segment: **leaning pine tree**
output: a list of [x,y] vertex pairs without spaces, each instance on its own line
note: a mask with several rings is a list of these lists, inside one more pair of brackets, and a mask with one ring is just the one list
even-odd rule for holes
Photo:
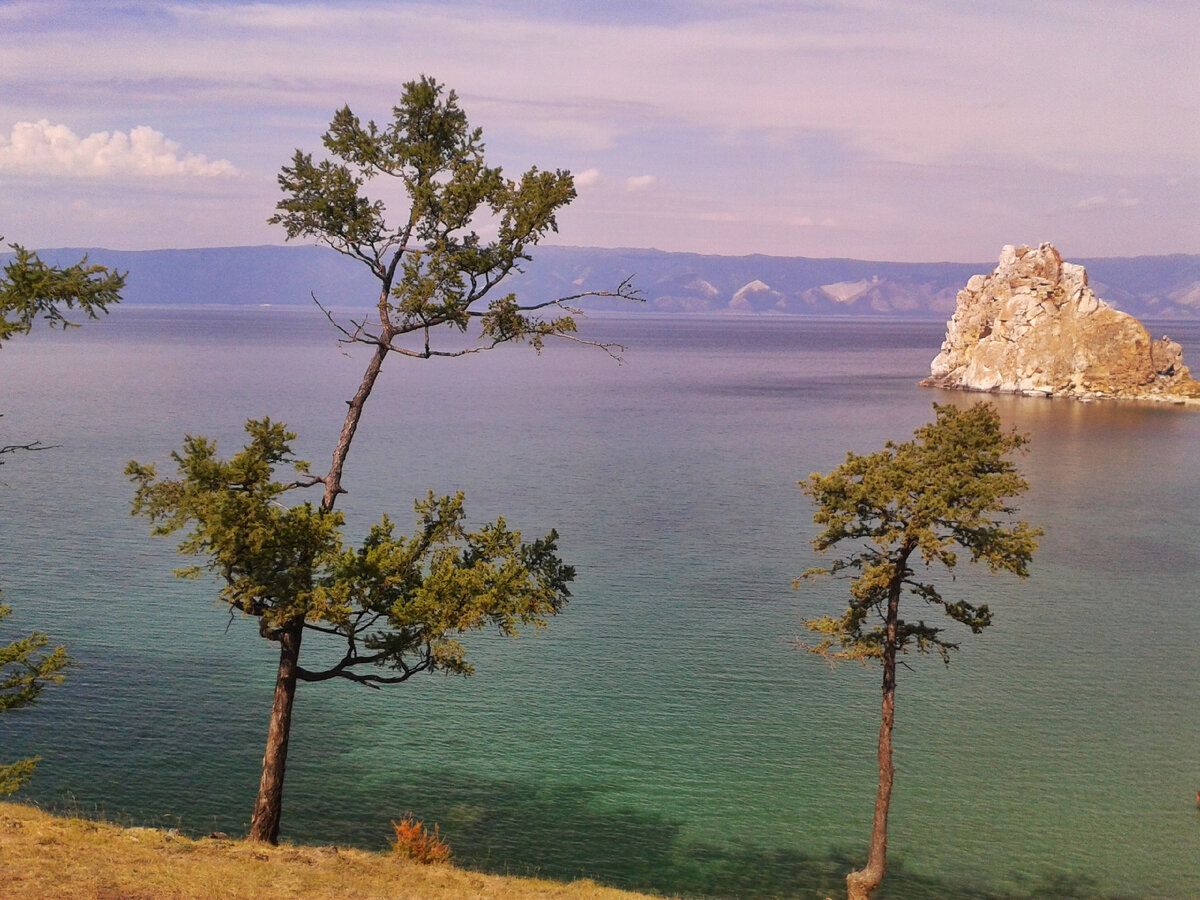
[[958,561],[958,549],[967,551],[971,562],[983,562],[991,572],[1008,571],[1024,578],[1040,532],[1022,521],[1013,521],[1009,500],[1025,491],[1028,485],[1007,455],[1027,444],[1026,436],[1004,431],[992,405],[979,403],[967,409],[934,404],[936,420],[915,430],[915,439],[898,445],[889,440],[882,451],[866,456],[849,453],[844,463],[827,475],[814,473],[800,485],[816,504],[815,522],[824,528],[812,544],[821,554],[840,546],[848,551],[829,566],[805,571],[804,578],[848,573],[851,578],[849,607],[840,617],[825,616],[805,623],[823,639],[809,649],[832,660],[880,661],[882,665],[882,713],[878,741],[878,789],[867,865],[847,876],[849,900],[866,900],[881,882],[886,868],[887,824],[894,775],[892,737],[894,727],[897,656],[913,647],[919,652],[938,652],[948,665],[950,651],[959,646],[943,637],[943,628],[901,617],[901,601],[907,594],[978,633],[993,621],[988,605],[945,598],[930,580],[930,571],[939,566],[952,574]]
[[[372,687],[402,682],[424,671],[472,672],[456,635],[489,625],[511,635],[523,624],[539,625],[565,605],[574,571],[557,556],[556,533],[527,543],[501,519],[472,531],[466,527],[461,496],[429,497],[416,503],[417,527],[411,537],[397,536],[385,517],[356,549],[344,547],[337,502],[349,448],[385,358],[393,354],[422,361],[481,352],[509,343],[526,342],[538,350],[550,336],[577,340],[570,302],[588,296],[636,297],[627,282],[610,292],[591,292],[525,305],[496,287],[522,263],[541,238],[556,228],[556,212],[576,196],[569,172],[531,169],[515,182],[485,164],[481,132],[470,127],[455,94],[428,77],[406,84],[390,125],[363,124],[347,107],[337,112],[323,139],[329,158],[319,161],[299,150],[278,177],[285,196],[270,221],[283,226],[289,239],[312,238],[365,265],[380,283],[373,315],[343,324],[325,312],[347,343],[365,345],[370,357],[324,476],[291,455],[292,432],[268,419],[248,422],[245,448],[225,461],[205,438],[189,436],[174,457],[179,477],[160,480],[153,465],[129,464],[126,472],[136,484],[134,514],[147,515],[159,535],[186,530],[180,551],[197,556],[225,583],[220,597],[237,612],[257,618],[261,636],[279,646],[278,672],[260,785],[249,832],[250,840],[277,842],[292,708],[297,683],[343,679]],[[398,222],[388,224],[384,202],[363,193],[373,178],[394,179],[409,201]],[[300,664],[304,635],[340,644],[340,660],[315,671]],[[290,492],[317,487],[323,492],[319,503],[285,503]],[[434,329],[459,337],[456,347],[430,341]],[[497,237],[485,241],[472,228],[487,222]],[[180,574],[198,575],[199,565]]]

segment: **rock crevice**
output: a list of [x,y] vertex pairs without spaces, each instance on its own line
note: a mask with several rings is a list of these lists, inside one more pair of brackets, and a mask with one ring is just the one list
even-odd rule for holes
[[1051,244],[1045,243],[1036,248],[1004,246],[996,269],[988,275],[974,274],[957,296],[956,309],[948,324],[946,337],[923,386],[1047,396],[1068,396],[1082,399],[1129,398],[1187,401],[1200,399],[1200,385],[1192,379],[1182,359],[1182,347],[1167,337],[1154,341],[1139,320],[1100,301],[1089,287],[1085,268],[1065,261]]

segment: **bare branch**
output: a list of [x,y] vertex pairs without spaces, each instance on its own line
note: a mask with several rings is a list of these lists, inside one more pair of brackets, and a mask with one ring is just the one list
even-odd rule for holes
[[[502,345],[518,341],[527,335],[523,333],[508,337],[496,338],[487,343],[456,350],[433,350],[426,338],[423,351],[413,350],[389,343],[386,349],[403,356],[422,359],[437,358],[456,358],[491,351]],[[538,336],[545,338],[559,339],[602,350],[619,364],[624,361],[621,355],[626,349],[625,345],[615,342],[604,342],[588,340],[563,332],[551,331]],[[402,336],[410,332],[396,334]]]
[[[621,283],[615,291],[589,291],[528,305],[516,305],[515,310],[519,312],[529,312],[556,306],[569,312],[580,314],[580,310],[565,305],[572,302],[588,298],[616,298],[643,302],[639,291],[631,287],[633,275]],[[475,310],[467,309],[466,314],[472,317],[482,317],[487,315],[487,310]]]
[[324,485],[327,479],[322,476],[310,475],[306,475],[302,478],[289,483],[281,485],[281,490],[285,491],[300,488],[305,488],[312,487],[319,484]]
[[400,667],[397,675],[386,675],[375,672],[361,673],[352,671],[352,667],[373,664],[387,658],[388,654],[381,652],[365,656],[346,656],[334,666],[323,671],[315,672],[297,666],[297,679],[306,682],[317,682],[341,678],[373,688],[377,688],[383,685],[398,684],[421,672],[431,669],[433,665],[433,658],[427,652],[418,664],[409,667],[401,658],[390,660]]
[[307,620],[303,623],[305,628],[312,631],[333,636],[345,636],[345,633],[341,627],[336,626],[330,627],[322,626]]
[[501,344],[510,342],[512,338],[503,340],[497,339],[487,344],[451,351],[432,350],[427,340],[423,351],[415,351],[390,344],[388,346],[389,351],[397,353],[403,356],[426,359],[433,358],[455,358],[487,351],[494,349]]
[[350,332],[334,319],[331,310],[324,306],[317,298],[314,292],[309,292],[313,301],[326,317],[333,326],[346,337],[346,339],[351,341],[355,340],[355,335]]
[[[38,451],[58,448],[59,445],[46,445],[39,441],[35,441],[27,444],[0,445],[0,456],[19,451]],[[4,460],[0,459],[0,464],[3,464]]]
[[600,342],[580,338],[574,335],[556,332],[546,336],[600,349],[620,365],[625,361],[622,355],[627,348],[623,344],[616,342]]

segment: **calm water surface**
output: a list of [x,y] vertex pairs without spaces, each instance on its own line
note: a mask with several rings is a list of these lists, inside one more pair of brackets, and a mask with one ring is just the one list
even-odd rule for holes
[[[910,433],[933,415],[929,404],[979,399],[917,388],[942,338],[942,323],[788,319],[640,317],[590,319],[584,335],[626,344],[625,365],[573,346],[429,363],[389,360],[349,460],[343,509],[356,536],[385,511],[405,523],[415,496],[464,489],[474,522],[502,515],[530,536],[558,527],[564,556],[579,568],[573,603],[547,630],[512,641],[473,637],[474,679],[429,677],[378,693],[347,685],[300,686],[284,808],[284,839],[384,846],[391,819],[409,811],[440,826],[462,864],[695,895],[823,898],[865,854],[875,787],[878,672],[849,666],[837,670],[794,648],[804,618],[842,608],[837,583],[792,588],[792,579],[813,563],[811,510],[795,481]],[[1198,589],[1200,578],[1200,413],[1163,406],[994,397],[1007,424],[1032,434],[1021,514],[1047,531],[1028,581],[963,571],[951,588],[990,603],[998,616],[986,635],[965,638],[950,668],[921,657],[900,675],[890,869],[882,895],[889,898],[1200,897]],[[298,430],[297,451],[322,471],[366,358],[340,354],[326,322],[304,311],[123,311],[78,331],[20,338],[0,350],[0,443],[39,439],[58,449],[13,457],[0,469],[0,586],[15,612],[4,634],[37,628],[70,645],[77,666],[38,706],[0,719],[2,756],[43,755],[29,798],[200,832],[245,830],[257,781],[274,672],[274,648],[216,605],[211,581],[176,582],[174,548],[127,514],[131,491],[121,472],[128,459],[163,462],[187,432],[216,438],[225,453],[239,446],[243,420],[268,414]],[[1200,328],[1171,326],[1194,366],[1200,366]]]

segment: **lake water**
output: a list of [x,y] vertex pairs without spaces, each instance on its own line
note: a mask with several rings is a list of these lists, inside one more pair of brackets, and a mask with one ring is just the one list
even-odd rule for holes
[[[878,671],[828,665],[794,646],[805,618],[843,609],[837,582],[792,587],[793,578],[813,563],[811,509],[795,482],[928,422],[932,403],[980,400],[917,387],[943,336],[943,323],[643,316],[589,319],[584,335],[626,344],[625,364],[576,345],[427,363],[389,360],[348,462],[342,506],[354,536],[385,512],[408,524],[413,497],[464,489],[473,522],[504,516],[531,537],[557,526],[564,558],[579,568],[571,606],[544,631],[509,641],[482,634],[469,640],[475,678],[425,677],[380,693],[340,684],[300,685],[285,796],[284,839],[384,847],[392,819],[408,811],[440,827],[462,865],[695,895],[817,898],[840,891],[845,870],[864,861],[876,781]],[[1166,406],[994,397],[1006,424],[1032,434],[1021,515],[1046,530],[1028,580],[963,571],[949,588],[990,603],[997,622],[943,665],[915,657],[900,675],[887,898],[1200,897],[1200,665],[1200,413]],[[36,707],[0,718],[1,757],[43,756],[28,799],[197,832],[245,830],[256,787],[277,656],[249,620],[229,620],[210,581],[175,581],[173,545],[127,514],[131,490],[121,473],[128,459],[164,462],[186,433],[207,434],[231,452],[246,418],[270,415],[300,432],[295,448],[322,473],[366,355],[342,356],[327,323],[307,311],[128,310],[67,334],[41,332],[0,349],[2,443],[39,439],[57,449],[10,456],[0,470],[0,588],[15,611],[2,634],[37,628],[68,644],[77,665]],[[1168,328],[1200,368],[1200,326]]]

